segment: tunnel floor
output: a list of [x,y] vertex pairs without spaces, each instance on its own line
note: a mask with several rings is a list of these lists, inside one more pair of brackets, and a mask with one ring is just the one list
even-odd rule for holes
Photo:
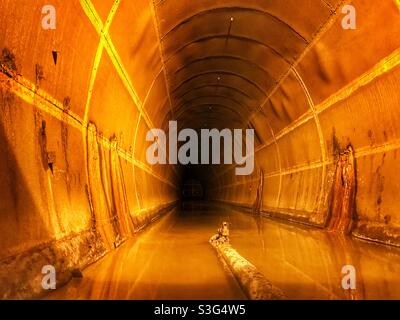
[[186,299],[204,300],[211,299],[246,299],[237,282],[229,272],[225,271],[214,250],[208,242],[221,220],[221,216],[216,215],[215,211],[202,209],[196,204],[196,211],[192,205],[185,205],[184,209],[177,209],[168,214],[145,230],[135,239],[130,240],[98,262],[92,265],[83,271],[83,278],[74,279],[67,285],[49,296],[50,299],[138,299],[142,300],[155,299],[165,300]]
[[[400,263],[400,248],[385,246],[297,224],[293,225],[265,218],[260,228],[254,218],[248,214],[219,206],[196,202],[182,204],[182,207],[171,212],[143,232],[135,239],[130,240],[98,262],[83,270],[83,278],[75,278],[65,286],[48,295],[47,299],[232,299],[245,299],[246,297],[230,272],[223,265],[208,242],[209,237],[214,233],[222,221],[229,221],[231,228],[231,243],[238,252],[252,263],[275,285],[282,289],[289,299],[400,299],[400,274],[396,268]],[[357,271],[357,290],[343,290],[341,284],[343,276],[341,270],[344,265],[353,265]]]

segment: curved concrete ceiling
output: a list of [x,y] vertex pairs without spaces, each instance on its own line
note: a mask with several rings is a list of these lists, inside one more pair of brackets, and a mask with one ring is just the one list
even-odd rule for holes
[[[329,19],[338,5],[338,1],[321,1],[303,1],[300,8],[287,10],[296,6],[296,2],[285,1],[278,5],[275,1],[179,1],[178,3],[170,1],[159,1],[156,6],[166,69],[171,90],[171,98],[176,109],[185,104],[184,96],[188,94],[188,90],[183,88],[190,88],[191,103],[207,97],[210,105],[222,95],[228,99],[233,96],[237,97],[230,105],[241,113],[244,121],[265,101],[271,91],[312,40],[319,30]],[[224,113],[222,121],[229,127],[229,118],[235,116],[231,113]],[[203,110],[205,114],[211,111],[204,106]],[[203,88],[198,91],[191,88]],[[294,16],[293,11],[299,13]],[[184,113],[181,117],[184,122]]]

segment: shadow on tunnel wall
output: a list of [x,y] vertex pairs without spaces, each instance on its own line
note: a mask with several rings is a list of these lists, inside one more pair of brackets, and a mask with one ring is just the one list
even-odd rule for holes
[[[0,176],[0,188],[2,196],[0,204],[1,221],[0,228],[0,276],[1,298],[23,298],[39,296],[45,293],[42,286],[43,273],[42,268],[48,265],[54,266],[57,271],[57,285],[59,286],[67,282],[72,276],[74,270],[81,268],[98,259],[104,254],[105,250],[96,231],[89,225],[81,230],[75,230],[69,226],[68,221],[61,214],[61,209],[55,202],[58,196],[57,191],[60,187],[60,180],[66,183],[66,173],[55,173],[61,168],[56,166],[54,155],[47,150],[48,144],[46,130],[46,122],[39,112],[23,112],[23,102],[18,100],[13,94],[1,89],[0,94]],[[85,219],[76,212],[78,220]]]

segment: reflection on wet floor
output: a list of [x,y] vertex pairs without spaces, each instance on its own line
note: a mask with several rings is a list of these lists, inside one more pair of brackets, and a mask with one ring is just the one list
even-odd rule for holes
[[74,279],[64,287],[51,294],[48,298],[53,299],[197,299],[242,299],[246,298],[236,281],[230,273],[225,271],[217,256],[215,251],[208,242],[211,235],[215,233],[219,218],[209,212],[193,210],[189,206],[187,211],[176,210],[165,216],[134,239],[127,242],[98,262],[84,270],[82,279]]
[[[231,242],[237,251],[255,265],[274,284],[282,289],[290,299],[400,299],[400,249],[368,242],[298,225],[291,225],[268,219],[262,221],[262,235],[258,234],[256,222],[250,215],[216,206],[211,207],[197,203],[188,203],[182,208],[170,213],[134,239],[129,241],[100,261],[84,270],[82,279],[75,279],[49,296],[50,299],[245,299],[244,294],[230,273],[225,270],[208,242],[209,237],[214,233],[223,220],[231,223]],[[357,270],[357,289],[350,292],[342,289],[342,266],[352,264]]]
[[[262,230],[262,236],[258,235],[256,222],[247,215],[235,212],[229,215],[232,223],[231,240],[232,245],[246,258],[258,267],[261,272],[277,286],[284,290],[289,299],[400,299],[400,249],[357,239],[314,228],[297,225],[292,225],[269,219],[263,219]],[[356,270],[357,290],[344,290],[341,283],[344,276],[341,272],[344,265],[353,265]],[[253,236],[248,236],[251,231]]]

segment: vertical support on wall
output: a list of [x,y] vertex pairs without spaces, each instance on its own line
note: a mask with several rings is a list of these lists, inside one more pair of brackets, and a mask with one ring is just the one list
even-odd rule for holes
[[262,211],[262,200],[263,194],[264,178],[264,174],[262,169],[260,169],[260,174],[258,186],[256,192],[256,198],[253,205],[253,214],[256,219],[258,225],[259,231],[260,233],[259,218],[261,217]]
[[[267,124],[270,130],[273,141],[274,145],[275,143],[277,158],[278,162],[279,178],[279,183],[277,197],[275,207],[278,208],[279,206],[282,188],[283,179],[282,172],[282,168],[280,152],[279,146],[276,138],[275,133],[268,121]],[[261,204],[261,211],[262,209],[262,202]],[[265,178],[263,173],[263,179]]]
[[[138,208],[140,211],[143,207],[141,201],[139,197],[137,180],[136,175],[136,168],[135,164],[133,164],[132,169],[133,178],[135,189],[135,194],[137,202]],[[142,119],[140,114],[139,114],[137,123],[134,136],[133,148],[132,153],[133,151],[133,157],[136,158],[136,146],[137,138],[139,127],[141,120]]]
[[[82,132],[83,144],[85,167],[86,175],[86,179],[87,189],[90,207],[92,207],[92,196],[90,193],[89,183],[89,179],[88,175],[89,173],[88,164],[89,166],[88,157],[88,148],[87,144],[88,138],[89,111],[91,102],[94,85],[97,77],[97,72],[99,68],[103,53],[104,47],[100,36],[98,47],[94,58],[93,67],[91,73],[84,114],[82,126]],[[120,0],[115,0],[115,1],[111,9],[106,22],[103,29],[107,33],[110,26],[114,16],[119,4]],[[84,10],[88,4],[81,1],[81,4]]]
[[261,245],[264,251],[265,249],[265,244],[263,234],[263,227],[262,206],[263,200],[264,178],[264,173],[262,169],[260,169],[260,172],[259,181],[256,193],[256,197],[255,201],[253,205],[253,216],[257,225],[258,232],[259,238],[261,241]]
[[129,204],[127,196],[125,180],[120,157],[118,153],[118,143],[115,137],[111,144],[110,152],[111,180],[111,186],[113,206],[115,210],[115,214],[118,218],[122,239],[123,241],[128,237],[134,233],[134,228],[136,224],[133,220],[130,211]]
[[326,220],[321,211],[326,198],[325,185],[327,166],[327,161],[328,157],[326,144],[319,118],[318,114],[311,96],[306,85],[300,75],[294,66],[292,69],[295,76],[303,90],[306,97],[315,122],[316,127],[321,151],[322,172],[321,175],[321,185],[320,192],[316,209],[316,215],[310,219],[319,224],[321,224]]
[[110,207],[107,197],[107,188],[104,183],[104,171],[103,167],[105,160],[98,142],[97,130],[94,124],[89,124],[88,127],[87,141],[88,153],[87,151],[88,159],[88,187],[91,201],[93,208],[95,220],[93,224],[99,232],[106,247],[109,250],[115,247],[115,242],[118,242],[118,230],[114,224],[116,217],[113,211]]

